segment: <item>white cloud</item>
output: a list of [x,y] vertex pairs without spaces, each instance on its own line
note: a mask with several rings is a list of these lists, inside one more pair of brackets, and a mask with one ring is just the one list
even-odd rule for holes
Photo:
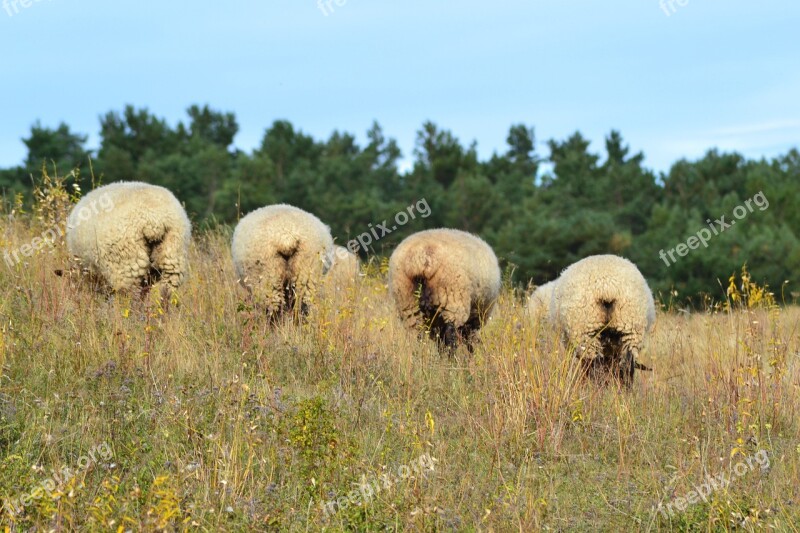
[[777,120],[734,126],[719,128],[710,132],[710,136],[714,137],[723,136],[743,136],[753,134],[767,133],[790,129],[800,129],[800,120],[790,119],[777,119]]

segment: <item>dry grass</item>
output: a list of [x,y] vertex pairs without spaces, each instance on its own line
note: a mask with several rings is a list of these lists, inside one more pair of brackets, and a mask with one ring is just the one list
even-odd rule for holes
[[[0,524],[12,530],[156,530],[160,529],[389,530],[671,530],[798,529],[800,522],[800,448],[797,414],[800,410],[800,310],[775,308],[688,315],[661,313],[642,359],[656,371],[638,375],[630,392],[578,380],[575,363],[546,324],[529,323],[513,290],[506,290],[472,357],[462,349],[453,360],[439,355],[430,341],[421,341],[403,330],[390,304],[380,263],[370,265],[370,275],[349,286],[325,288],[306,324],[271,327],[249,307],[244,290],[237,285],[229,253],[229,231],[197,235],[192,252],[193,275],[167,310],[152,298],[141,304],[124,296],[102,297],[52,272],[68,264],[62,241],[0,272],[0,498],[13,500],[30,492],[65,466],[78,473],[14,514],[0,510]],[[436,459],[435,470],[393,484],[362,505],[350,505],[327,517],[319,503],[349,494],[363,477],[375,480],[426,453]],[[757,466],[707,498],[669,517],[654,508],[688,494],[709,475],[724,473],[761,449],[769,453],[770,468]],[[19,216],[0,223],[1,244],[14,249],[48,228],[37,217]],[[106,441],[114,456],[77,470],[81,454]]]

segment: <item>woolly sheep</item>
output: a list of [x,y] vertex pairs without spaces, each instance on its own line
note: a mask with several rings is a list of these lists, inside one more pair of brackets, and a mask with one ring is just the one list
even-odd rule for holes
[[390,257],[389,264],[389,288],[402,320],[411,329],[429,328],[430,336],[452,350],[460,339],[466,339],[468,349],[472,349],[472,338],[488,316],[499,294],[501,283],[501,275],[496,256],[490,246],[477,236],[455,229],[432,229],[413,234],[402,241]]
[[257,305],[263,306],[271,317],[276,317],[286,311],[306,313],[323,275],[332,265],[333,243],[329,228],[315,216],[301,209],[285,204],[279,204],[259,208],[241,219],[234,232],[232,242],[232,253],[234,265],[241,284],[253,295]]
[[78,202],[68,216],[66,240],[68,251],[85,267],[114,291],[125,291],[140,288],[146,292],[152,285],[164,290],[173,290],[185,281],[188,271],[188,249],[191,237],[191,225],[184,209],[172,193],[163,187],[140,182],[114,182],[91,191]]
[[527,305],[527,309],[529,316],[535,320],[548,317],[550,305],[556,284],[554,280],[537,287],[535,290],[529,297]]
[[327,273],[325,277],[326,282],[331,283],[337,287],[341,287],[353,282],[359,274],[360,264],[358,256],[346,248],[335,244],[333,254],[333,261],[330,269]]
[[595,377],[607,377],[609,371],[616,376],[623,385],[631,386],[635,369],[650,370],[636,361],[646,334],[652,327],[655,320],[655,309],[652,294],[644,278],[636,266],[626,259],[613,255],[597,255],[585,258],[573,264],[564,270],[554,285],[550,305],[549,316],[562,330],[566,340],[574,347],[589,373]]

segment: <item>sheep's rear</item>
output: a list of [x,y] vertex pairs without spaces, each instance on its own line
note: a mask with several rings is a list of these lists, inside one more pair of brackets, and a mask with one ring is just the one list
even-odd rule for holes
[[239,281],[252,295],[256,305],[265,309],[270,318],[275,319],[287,312],[291,312],[297,319],[307,313],[321,278],[330,262],[333,244],[329,229],[315,216],[292,206],[281,204],[257,209],[243,218],[237,226],[233,236],[232,253]]
[[439,229],[423,231],[409,237],[400,244],[390,258],[389,267],[390,288],[401,318],[410,329],[426,330],[431,338],[450,350],[454,349],[460,341],[465,341],[470,351],[475,334],[493,305],[499,291],[500,275],[496,259],[490,247],[476,236],[456,230]]

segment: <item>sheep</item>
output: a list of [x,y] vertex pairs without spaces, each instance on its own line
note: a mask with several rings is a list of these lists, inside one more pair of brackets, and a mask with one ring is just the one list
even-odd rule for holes
[[428,329],[430,337],[453,352],[459,340],[465,339],[468,349],[472,352],[472,341],[475,334],[488,317],[499,294],[501,283],[501,274],[497,259],[491,247],[477,236],[459,230],[449,229],[432,229],[413,234],[402,241],[391,255],[389,262],[389,288],[401,318],[407,327],[418,330],[424,327]]
[[357,255],[346,248],[335,244],[333,255],[333,262],[325,277],[326,282],[331,283],[336,287],[341,287],[346,286],[354,281],[358,277],[360,269],[360,263]]
[[141,182],[121,182],[110,183],[86,194],[74,207],[67,218],[66,241],[68,252],[95,278],[114,292],[140,290],[143,295],[154,285],[164,292],[175,290],[184,282],[188,274],[191,224],[181,204],[170,191],[162,187]]
[[615,375],[621,384],[629,387],[632,383],[635,369],[651,370],[637,362],[645,337],[655,322],[655,308],[652,294],[644,278],[636,266],[626,259],[613,255],[595,255],[583,259],[567,267],[554,284],[548,317],[562,330],[565,340],[574,348],[586,371],[595,378],[606,379],[609,374]]
[[277,204],[260,208],[243,217],[237,225],[232,238],[232,257],[239,281],[252,295],[257,305],[263,307],[271,318],[276,318],[286,311],[293,312],[295,317],[307,314],[321,279],[333,263],[333,242],[329,228],[315,216],[299,208],[285,204]]
[[532,319],[537,320],[548,317],[549,313],[550,305],[556,284],[555,279],[536,288],[534,292],[530,296],[527,303],[527,310],[528,314]]

